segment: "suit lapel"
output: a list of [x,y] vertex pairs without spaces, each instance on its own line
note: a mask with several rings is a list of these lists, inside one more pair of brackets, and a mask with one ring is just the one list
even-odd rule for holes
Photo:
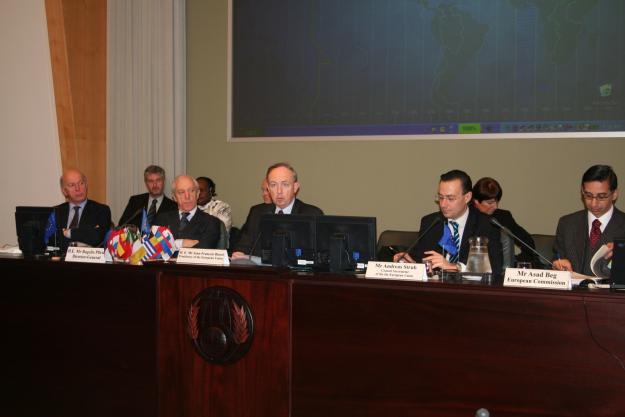
[[292,209],[291,214],[299,214],[300,207],[301,205],[299,201],[300,200],[295,199],[294,204]]
[[469,208],[469,213],[462,237],[460,251],[460,258],[465,260],[468,255],[469,247],[468,239],[473,236],[476,228],[477,221],[477,217],[475,212]]
[[573,247],[575,249],[579,267],[583,267],[584,259],[588,237],[588,216],[587,211],[583,211],[578,223],[575,231],[573,235],[574,245],[573,243]]
[[604,244],[614,240],[614,238],[618,238],[623,237],[618,235],[620,230],[621,231],[625,229],[625,215],[619,210],[615,207],[612,217],[608,223],[604,231],[601,235],[600,243]]
[[89,200],[88,199],[84,207],[83,211],[81,215],[78,223],[78,227],[82,226],[85,219],[87,219],[91,212],[91,205]]

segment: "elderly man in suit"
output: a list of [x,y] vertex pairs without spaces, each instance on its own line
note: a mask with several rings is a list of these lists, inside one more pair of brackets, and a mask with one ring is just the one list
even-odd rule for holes
[[290,164],[282,162],[270,166],[267,171],[266,177],[272,202],[271,204],[261,204],[253,206],[250,210],[245,223],[240,240],[234,248],[232,255],[233,260],[247,257],[247,254],[258,256],[260,255],[260,248],[256,245],[260,231],[260,225],[261,217],[265,214],[291,214],[322,215],[323,213],[318,207],[307,204],[296,198],[300,185],[296,171]]
[[177,207],[176,203],[164,195],[165,181],[165,170],[159,166],[151,165],[144,170],[144,182],[148,192],[131,196],[123,213],[117,225],[122,226],[128,224],[133,224],[140,228],[142,219],[142,209],[146,210],[148,223],[152,224],[154,218],[157,214],[169,211],[175,211]]
[[155,217],[154,224],[164,226],[170,229],[175,239],[176,249],[191,247],[205,249],[216,248],[220,239],[221,227],[221,221],[215,217],[205,213],[198,208],[197,203],[199,192],[199,187],[197,181],[192,177],[185,175],[181,175],[176,177],[172,183],[172,191],[173,197],[177,204],[177,210],[160,213]]
[[[436,200],[439,206],[439,211],[426,215],[421,219],[420,232],[422,236],[419,242],[411,253],[400,252],[394,256],[394,261],[423,262],[427,261],[431,262],[433,268],[440,268],[447,271],[465,271],[469,249],[469,238],[481,236],[488,238],[488,250],[491,267],[493,274],[498,275],[502,272],[502,248],[499,231],[491,225],[489,217],[478,210],[472,205],[472,180],[465,172],[458,170],[453,170],[443,174],[440,178]],[[439,243],[445,228],[449,228],[449,233],[457,247],[457,254],[445,253]]]
[[616,238],[625,237],[625,214],[613,205],[618,197],[618,188],[617,177],[612,168],[606,165],[594,165],[583,174],[581,185],[581,197],[586,209],[562,216],[557,225],[555,248],[556,258],[554,262],[554,267],[561,270],[573,271],[588,275],[593,275],[590,264],[592,257],[602,245],[612,241]]
[[61,190],[67,201],[55,207],[55,212],[57,227],[57,239],[61,252],[66,252],[70,242],[77,242],[94,247],[102,245],[105,236],[111,225],[111,214],[109,206],[87,199],[88,189],[87,178],[82,172],[76,169],[67,169],[60,178]]

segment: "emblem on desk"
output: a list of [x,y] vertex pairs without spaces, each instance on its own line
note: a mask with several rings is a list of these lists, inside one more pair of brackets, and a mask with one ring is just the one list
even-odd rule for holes
[[207,288],[200,292],[192,301],[188,311],[188,333],[198,354],[210,363],[219,364],[228,364],[233,363],[240,359],[249,351],[253,338],[253,318],[252,311],[245,299],[235,291],[229,288],[216,286]]

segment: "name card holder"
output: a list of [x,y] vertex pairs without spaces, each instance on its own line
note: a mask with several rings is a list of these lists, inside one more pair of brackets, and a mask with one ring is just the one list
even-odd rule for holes
[[67,250],[65,257],[65,262],[72,262],[95,263],[105,263],[105,248],[76,247],[73,247],[69,246]]
[[392,280],[419,281],[426,281],[427,279],[425,264],[419,263],[405,263],[383,262],[372,261],[368,263],[365,278],[387,279]]
[[571,290],[572,285],[570,272],[566,271],[535,269],[506,268],[504,279],[504,286],[515,287]]
[[218,266],[229,266],[230,262],[228,256],[227,251],[222,249],[209,249],[187,248],[181,248],[179,251],[176,263],[185,264],[207,265]]

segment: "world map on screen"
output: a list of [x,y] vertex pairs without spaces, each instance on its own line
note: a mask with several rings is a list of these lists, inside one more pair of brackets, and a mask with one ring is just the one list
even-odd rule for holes
[[269,1],[233,0],[232,43],[232,130],[235,137],[289,136],[448,134],[540,132],[625,131],[625,2],[618,0],[351,0]]

